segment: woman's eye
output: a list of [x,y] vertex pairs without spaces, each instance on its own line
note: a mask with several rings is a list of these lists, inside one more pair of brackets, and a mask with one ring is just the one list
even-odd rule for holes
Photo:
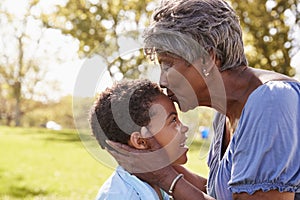
[[161,65],[161,67],[163,71],[167,71],[168,69],[172,67],[172,64],[170,63],[162,62]]

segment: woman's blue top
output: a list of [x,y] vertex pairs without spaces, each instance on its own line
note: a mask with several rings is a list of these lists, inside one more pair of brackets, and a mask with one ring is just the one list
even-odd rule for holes
[[284,191],[296,193],[295,199],[300,199],[300,83],[296,82],[274,81],[270,81],[258,87],[249,97],[242,112],[239,122],[228,147],[223,156],[221,156],[221,149],[226,116],[218,113],[215,118],[214,125],[215,134],[210,149],[208,161],[210,171],[207,188],[209,194],[218,200],[228,200],[232,199],[232,193],[238,193],[245,192],[252,194],[259,190],[265,191],[274,190]]

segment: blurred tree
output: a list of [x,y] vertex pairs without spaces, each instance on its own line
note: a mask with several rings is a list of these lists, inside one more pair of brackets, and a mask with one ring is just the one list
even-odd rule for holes
[[[6,125],[11,125],[13,120],[16,126],[21,126],[21,118],[24,113],[28,111],[22,104],[26,98],[28,99],[33,98],[43,100],[47,99],[46,89],[43,88],[42,93],[38,93],[36,89],[40,89],[38,84],[43,81],[47,70],[47,65],[59,62],[62,59],[66,59],[60,54],[61,48],[56,45],[48,39],[49,35],[53,36],[55,31],[46,28],[40,19],[41,9],[39,0],[20,1],[20,5],[16,7],[10,0],[0,1],[0,37],[0,86],[1,110],[1,114],[0,118],[6,119]],[[61,43],[59,45],[63,46],[65,44]]]
[[145,68],[137,67],[143,62],[144,56],[141,48],[142,44],[140,36],[142,29],[148,24],[152,11],[155,7],[155,1],[151,0],[137,1],[139,0],[100,0],[69,0],[65,5],[59,6],[56,12],[50,15],[43,15],[43,21],[48,27],[61,29],[65,34],[69,34],[78,39],[80,44],[79,53],[80,57],[92,56],[97,53],[104,59],[113,78],[119,79],[123,76],[134,78],[138,77],[141,72]]
[[13,117],[15,120],[15,125],[18,126],[20,125],[21,115],[21,92],[23,84],[22,84],[26,73],[29,73],[39,71],[37,63],[34,63],[32,59],[28,59],[30,52],[25,52],[25,45],[29,42],[28,27],[28,18],[30,15],[30,9],[35,6],[37,2],[32,2],[29,7],[29,11],[23,17],[23,18],[19,15],[15,15],[9,12],[9,5],[4,2],[1,2],[0,7],[1,12],[0,16],[1,32],[0,54],[2,58],[0,61],[0,70],[1,82],[2,86],[6,89],[6,93],[2,92],[2,96],[6,101],[6,103],[11,105],[11,100],[14,99],[14,111],[10,109],[4,110],[7,112],[4,112],[7,118],[7,124],[10,124],[10,121]]
[[295,76],[295,69],[290,66],[290,59],[300,47],[298,43],[295,43],[295,27],[300,18],[299,12],[300,12],[300,0],[247,0],[245,1],[231,0],[233,6],[240,18],[244,33],[244,38],[249,65],[258,68],[271,70],[291,76]]
[[14,105],[13,107],[14,103],[12,96],[8,91],[9,91],[9,85],[4,82],[6,81],[0,80],[0,117],[0,121],[1,125],[2,123],[8,126],[10,126],[11,123],[13,119],[13,115],[14,109],[13,111]]
[[[44,103],[39,101],[35,101],[30,99],[26,99],[24,104],[28,107],[27,109],[34,107],[34,109],[32,112],[28,112],[24,114],[23,121],[24,126],[45,126],[48,121],[54,121],[59,124],[64,128],[75,128],[73,117],[72,108],[72,96],[63,96],[59,101],[55,102],[50,102]],[[87,120],[87,110],[86,113],[85,119]]]
[[[60,6],[56,13],[49,15],[44,15],[43,20],[47,26],[61,29],[65,34],[69,34],[78,39],[80,43],[79,53],[82,57],[87,56],[91,56],[96,53],[102,56],[106,61],[112,77],[123,76],[136,78],[146,68],[138,67],[143,61],[143,55],[141,51],[133,53],[133,48],[127,48],[128,52],[122,52],[122,46],[135,46],[129,39],[137,40],[140,35],[139,29],[144,28],[148,23],[152,12],[159,0],[148,0],[144,1],[130,0],[118,1],[101,0],[69,0],[64,6]],[[295,75],[295,71],[290,65],[290,59],[295,53],[299,47],[298,42],[295,42],[295,24],[300,24],[299,4],[299,0],[249,0],[243,1],[231,0],[233,6],[236,10],[241,19],[241,23],[244,31],[246,50],[250,66],[271,70],[291,76]],[[123,53],[128,54],[132,53],[131,56],[119,56]]]
[[214,109],[202,106],[200,107],[198,107],[190,111],[185,113],[183,112],[178,112],[179,116],[181,121],[189,127],[189,134],[197,134],[199,131],[199,127],[203,126],[206,127],[210,127],[212,126],[212,122],[215,114],[215,110]]
[[[89,130],[90,127],[88,119],[89,119],[89,112],[96,98],[88,97],[74,97],[73,100],[73,112],[74,122],[76,126],[77,129],[80,130]],[[80,133],[82,131],[78,132]],[[90,134],[90,133],[91,132],[87,133]]]

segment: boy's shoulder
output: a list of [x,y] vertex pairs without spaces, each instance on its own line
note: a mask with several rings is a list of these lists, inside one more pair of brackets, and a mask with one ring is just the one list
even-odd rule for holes
[[105,199],[116,200],[122,199],[127,200],[144,199],[148,197],[154,197],[150,199],[158,199],[158,197],[154,190],[152,189],[150,185],[145,182],[142,181],[135,176],[130,174],[130,173],[125,170],[120,166],[118,166],[114,173],[109,177],[101,187],[96,198],[96,200],[101,200]]
[[[127,184],[127,182],[123,180],[122,174],[122,171],[120,175],[118,168],[120,167],[118,167],[108,179],[104,182],[99,191],[97,195],[96,200],[102,200],[106,199],[117,200],[122,199],[126,200],[135,199],[139,199],[134,189],[131,185]],[[134,197],[136,196],[137,198]]]

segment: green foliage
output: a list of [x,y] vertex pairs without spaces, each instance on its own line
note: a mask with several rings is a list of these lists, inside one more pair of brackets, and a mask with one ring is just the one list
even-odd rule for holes
[[293,43],[293,37],[291,36],[295,22],[290,27],[287,23],[288,18],[287,13],[299,20],[299,9],[297,12],[297,4],[300,4],[299,0],[270,0],[266,1],[262,0],[249,0],[243,1],[231,0],[233,6],[240,18],[243,29],[247,56],[249,61],[249,65],[258,68],[271,70],[291,76],[295,76],[295,70],[290,65],[290,58],[293,53],[291,52],[292,48],[299,48],[298,44]]
[[[27,99],[32,99],[45,98],[46,95],[36,91],[37,86],[42,82],[45,82],[44,78],[46,73],[45,63],[49,62],[53,63],[60,61],[57,55],[60,51],[60,49],[52,43],[47,42],[44,34],[47,32],[40,18],[39,12],[41,12],[39,5],[39,0],[35,0],[25,1],[21,6],[17,6],[19,10],[10,9],[9,0],[4,1],[1,1],[0,8],[0,24],[1,28],[0,35],[0,92],[1,106],[5,107],[0,109],[0,122],[9,125],[21,126],[23,114],[29,111],[24,108],[29,106],[24,104]],[[50,47],[54,48],[54,52],[51,52]],[[52,85],[48,83],[47,86]]]
[[[11,128],[0,126],[0,183],[5,183],[0,185],[0,199],[21,199],[25,200],[34,199],[76,200],[89,199],[94,199],[99,188],[103,183],[111,174],[114,170],[97,162],[86,150],[83,146],[75,130],[50,131],[45,129],[19,128]],[[191,146],[188,153],[189,161],[186,166],[193,171],[207,177],[206,155],[208,147],[208,141],[195,140]]]
[[[66,5],[60,6],[56,13],[50,16],[44,16],[45,23],[50,27],[60,28],[64,33],[69,34],[80,41],[80,48],[79,53],[82,55],[89,55],[95,52],[100,53],[104,51],[104,55],[109,55],[114,52],[117,45],[118,34],[124,31],[132,31],[127,25],[138,28],[139,23],[145,23],[140,20],[143,20],[141,16],[145,15],[147,19],[151,15],[146,9],[148,3],[152,1],[149,0],[145,1],[130,0],[120,1],[111,1],[107,0],[101,1],[93,1],[83,0],[79,1],[75,0],[69,0]],[[124,22],[130,23],[124,26]]]
[[[27,10],[19,19],[5,9],[4,2],[0,3],[1,15],[0,24],[4,27],[1,42],[0,54],[3,58],[0,62],[0,101],[1,105],[0,112],[0,124],[12,125],[13,118],[24,117],[21,121],[26,126],[38,125],[48,120],[54,120],[68,127],[74,127],[71,114],[70,101],[65,100],[60,104],[49,103],[49,105],[33,101],[33,97],[40,97],[34,89],[38,82],[43,80],[45,71],[41,70],[42,57],[37,57],[31,50],[48,53],[45,49],[39,47],[45,27],[58,29],[63,33],[77,39],[79,43],[79,48],[78,52],[81,57],[88,57],[98,54],[102,57],[113,79],[120,77],[137,78],[147,71],[149,66],[145,64],[146,61],[141,49],[142,45],[141,30],[149,25],[150,17],[159,0],[147,0],[143,1],[133,0],[114,1],[106,0],[69,0],[63,5],[58,6],[54,12],[41,13],[32,11],[39,11],[39,0],[27,1]],[[246,51],[250,66],[276,71],[291,76],[295,75],[295,71],[290,65],[290,58],[300,45],[294,40],[296,36],[292,34],[297,24],[300,25],[299,0],[249,0],[243,1],[231,0],[233,6],[240,17],[242,26],[244,30],[244,36],[246,47]],[[37,30],[34,35],[27,32],[29,19],[33,20],[36,25]],[[287,23],[287,13],[296,19]],[[9,57],[11,49],[15,49],[13,55]],[[21,123],[18,118],[14,124]],[[83,119],[87,113],[82,113]]]
[[[129,32],[135,29],[136,30],[148,24],[153,8],[156,4],[149,3],[159,1],[143,1],[130,0],[122,1],[96,1],[95,3],[85,0],[78,1],[74,0],[69,0],[66,6],[60,8],[52,17],[46,16],[44,22],[50,26],[62,29],[64,33],[69,34],[76,38],[80,41],[80,48],[79,52],[82,56],[91,55],[96,53],[107,59],[107,64],[109,69],[117,68],[119,73],[121,73],[128,77],[137,78],[140,72],[136,66],[140,65],[143,61],[144,57],[141,52],[132,62],[133,58],[126,60],[119,56],[120,45],[118,40],[122,33],[126,33],[126,37],[136,39],[140,32]],[[299,8],[299,0],[270,0],[266,1],[260,0],[252,0],[242,1],[232,0],[232,5],[236,10],[241,19],[241,23],[243,27],[245,35],[246,50],[250,66],[264,69],[273,70],[291,76],[295,75],[295,71],[290,65],[290,58],[293,54],[291,50],[300,47],[291,35],[294,28],[286,23],[288,12],[296,18],[296,24],[300,20]],[[115,71],[111,70],[111,74],[114,75]]]
[[0,123],[3,124],[10,125],[13,119],[14,105],[15,102],[12,95],[10,93],[11,91],[9,85],[5,84],[6,83],[1,83],[1,80],[0,82],[0,119]]
[[[137,66],[143,63],[144,57],[141,49],[132,49],[128,49],[128,52],[122,52],[121,46],[130,46],[129,42],[133,40],[135,41],[139,40],[141,29],[149,23],[152,7],[148,5],[152,0],[141,1],[133,0],[114,1],[106,0],[99,1],[77,0],[69,0],[66,5],[60,6],[56,12],[50,15],[44,15],[43,18],[44,23],[49,27],[61,29],[63,33],[71,35],[79,40],[79,55],[82,57],[88,57],[98,53],[106,62],[108,69],[115,67],[119,70],[116,72],[110,70],[112,76],[119,72],[127,77],[137,78],[140,73]],[[128,54],[132,53],[132,50],[135,51],[135,55],[131,55],[125,58],[120,55],[123,53]]]
[[95,98],[83,97],[73,97],[73,112],[74,122],[76,126],[77,129],[81,129],[86,130],[90,128],[88,121],[89,117],[89,113],[92,106],[95,100]]

